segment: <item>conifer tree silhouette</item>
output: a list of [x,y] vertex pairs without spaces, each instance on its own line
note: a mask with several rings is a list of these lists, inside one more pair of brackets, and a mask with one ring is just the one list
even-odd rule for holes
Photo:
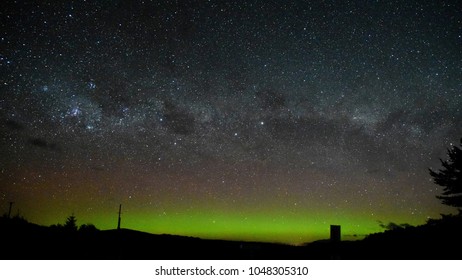
[[[440,159],[443,168],[435,172],[431,169],[429,169],[430,174],[433,178],[434,182],[439,185],[444,187],[442,195],[436,197],[441,200],[443,204],[460,208],[462,208],[462,149],[456,146],[452,146],[447,152],[449,159],[444,161]],[[461,147],[462,145],[462,137],[461,139]]]
[[76,232],[78,228],[77,225],[77,220],[73,213],[67,219],[64,225],[64,229],[71,232]]

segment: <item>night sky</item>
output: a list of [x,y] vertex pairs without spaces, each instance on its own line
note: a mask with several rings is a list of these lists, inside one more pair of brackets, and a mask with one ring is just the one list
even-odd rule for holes
[[74,212],[78,224],[91,223],[101,229],[116,228],[118,207],[122,204],[122,227],[150,232],[236,240],[274,241],[297,244],[329,237],[329,224],[342,224],[343,240],[382,230],[380,223],[407,223],[415,225],[453,210],[435,198],[443,189],[432,182],[427,168],[440,169],[440,158],[446,158],[446,149],[459,143],[462,133],[462,13],[456,1],[274,1],[268,0],[198,1],[25,1],[2,0],[0,7],[0,212],[5,213],[13,200],[13,214],[19,214],[31,222],[46,225],[61,223]]

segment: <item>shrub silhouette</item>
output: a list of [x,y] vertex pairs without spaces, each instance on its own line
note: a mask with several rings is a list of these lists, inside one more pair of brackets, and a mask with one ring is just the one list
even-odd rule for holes
[[92,224],[82,224],[79,228],[79,233],[88,234],[92,234],[98,231],[98,229]]

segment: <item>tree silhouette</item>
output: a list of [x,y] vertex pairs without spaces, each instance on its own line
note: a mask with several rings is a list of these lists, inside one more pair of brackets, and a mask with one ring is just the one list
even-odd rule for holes
[[[444,161],[440,159],[443,168],[436,172],[430,169],[429,168],[430,174],[433,178],[434,182],[439,185],[444,187],[442,195],[436,197],[439,199],[441,199],[443,204],[460,208],[462,207],[462,149],[456,146],[452,146],[452,148],[448,149],[448,153],[449,159]],[[461,146],[462,144],[462,138],[461,140]]]
[[87,234],[88,232],[89,234],[97,232],[99,230],[92,224],[82,224],[79,228],[79,232]]
[[77,220],[74,215],[74,213],[67,218],[65,225],[64,223],[64,228],[68,231],[72,232],[76,232],[78,228],[77,225]]

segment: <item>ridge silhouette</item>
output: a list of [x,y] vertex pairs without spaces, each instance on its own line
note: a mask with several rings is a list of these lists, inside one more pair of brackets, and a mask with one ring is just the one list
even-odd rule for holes
[[331,242],[327,240],[321,240],[299,246],[271,243],[216,240],[210,240],[191,237],[162,234],[158,235],[127,229],[99,230],[91,224],[81,225],[78,229],[70,230],[64,226],[56,225],[48,227],[34,224],[20,217],[9,218],[5,215],[0,218],[0,232],[2,236],[0,259],[121,259],[131,260],[146,259],[260,259],[318,259],[322,260],[335,259],[393,259],[397,260],[406,259],[461,259],[460,255],[449,248],[460,248],[462,244],[462,213],[455,215],[442,215],[442,219],[430,219],[425,225],[416,226],[394,227],[381,233],[373,233],[358,241],[343,241]]

